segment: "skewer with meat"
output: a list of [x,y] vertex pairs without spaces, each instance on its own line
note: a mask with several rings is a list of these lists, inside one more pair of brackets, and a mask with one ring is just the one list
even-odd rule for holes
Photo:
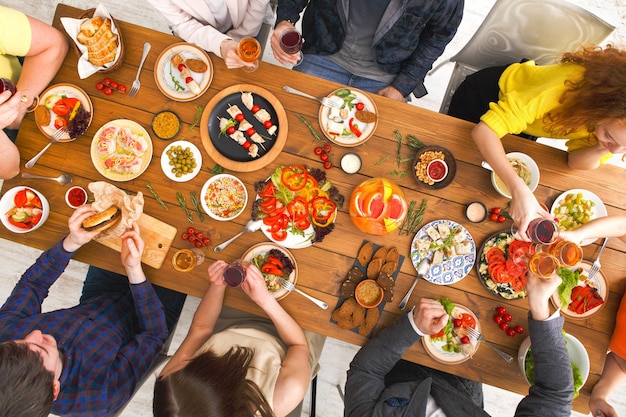
[[197,82],[193,78],[190,72],[185,63],[184,57],[179,53],[172,56],[170,60],[172,65],[179,71],[186,84],[191,91],[193,93],[197,95],[201,93],[201,89]]
[[242,132],[236,129],[233,120],[221,117],[223,118],[218,118],[220,131],[224,132],[236,142],[244,148],[252,158],[258,157],[258,146],[255,144],[248,141]]
[[271,120],[271,116],[267,110],[262,108],[259,106],[254,104],[253,97],[251,92],[242,92],[241,96],[242,102],[247,109],[251,111],[256,119],[264,125],[270,135],[274,135],[277,131],[277,127],[273,124]]
[[[239,131],[245,131],[246,135],[248,135],[253,142],[257,143],[262,145],[265,141],[261,135],[259,135],[249,122],[245,118],[243,114],[237,105],[230,105],[226,111],[240,124]],[[242,125],[246,126],[245,130],[240,126]]]

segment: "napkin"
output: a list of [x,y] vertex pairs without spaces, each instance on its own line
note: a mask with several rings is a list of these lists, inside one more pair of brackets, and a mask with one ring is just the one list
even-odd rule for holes
[[124,191],[109,183],[101,181],[102,182],[92,182],[87,186],[93,195],[95,200],[92,204],[92,208],[98,212],[102,211],[113,205],[115,205],[121,209],[122,213],[122,217],[120,222],[116,227],[110,228],[95,237],[94,240],[101,241],[119,237],[137,221],[143,212],[144,201],[142,192],[138,192],[135,196],[131,196]]
[[[117,63],[120,57],[122,49],[122,45],[118,46],[116,57],[114,61],[108,63],[101,67],[96,66],[88,61],[88,51],[86,46],[77,41],[77,36],[80,31],[80,25],[90,18],[79,19],[63,17],[60,19],[66,31],[80,51],[81,55],[79,58],[77,67],[79,76],[82,79],[87,78],[102,69],[109,68]],[[111,18],[111,31],[115,34],[119,36],[118,28],[103,4],[99,4],[95,10],[93,17]]]

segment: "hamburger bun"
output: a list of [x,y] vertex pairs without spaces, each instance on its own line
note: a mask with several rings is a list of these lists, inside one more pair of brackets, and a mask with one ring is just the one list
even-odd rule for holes
[[121,210],[116,206],[111,206],[103,211],[92,215],[88,217],[83,221],[82,225],[85,230],[90,232],[94,231],[101,232],[114,226],[121,220]]

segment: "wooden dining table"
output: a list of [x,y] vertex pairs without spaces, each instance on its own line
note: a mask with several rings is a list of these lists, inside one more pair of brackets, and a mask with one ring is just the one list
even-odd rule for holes
[[[71,49],[52,83],[71,83],[85,90],[93,102],[93,121],[84,135],[73,142],[54,144],[28,172],[55,177],[64,172],[72,176],[74,184],[86,187],[93,181],[109,181],[96,170],[89,153],[95,131],[113,119],[131,119],[149,130],[154,113],[168,109],[175,111],[184,123],[177,137],[194,143],[202,151],[203,163],[199,175],[189,182],[175,182],[165,176],[160,165],[161,154],[169,142],[152,137],[154,153],[148,169],[134,180],[113,184],[131,194],[144,193],[144,213],[176,228],[176,235],[161,268],[144,267],[151,282],[201,298],[208,286],[206,266],[215,260],[235,261],[252,245],[269,240],[262,232],[244,234],[218,255],[212,248],[239,232],[250,218],[255,181],[266,179],[277,166],[299,164],[322,169],[322,163],[313,149],[330,142],[317,140],[298,116],[306,118],[319,133],[319,102],[284,92],[283,85],[293,86],[319,98],[342,86],[263,61],[255,73],[226,68],[222,59],[210,54],[215,74],[207,92],[190,102],[171,101],[158,90],[154,75],[155,61],[161,50],[182,40],[171,35],[124,22],[124,16],[114,16],[123,35],[124,60],[117,70],[80,79],[77,70],[77,55]],[[469,136],[474,124],[373,94],[368,95],[377,106],[378,124],[373,136],[361,146],[346,148],[332,144],[330,159],[334,165],[325,174],[347,199],[338,211],[334,230],[321,242],[306,248],[292,250],[298,265],[297,288],[331,305],[326,311],[294,292],[279,302],[303,328],[360,346],[369,340],[352,330],[342,330],[331,321],[331,314],[340,299],[340,288],[365,239],[382,246],[396,246],[404,259],[397,277],[393,302],[386,302],[377,328],[388,326],[402,314],[397,305],[417,275],[410,258],[410,247],[414,234],[400,234],[397,230],[384,235],[368,235],[357,229],[349,217],[348,200],[354,188],[367,179],[381,177],[397,182],[409,201],[428,201],[422,224],[443,218],[462,224],[472,236],[477,248],[490,236],[511,226],[510,221],[470,223],[465,216],[466,204],[477,200],[489,207],[505,207],[508,200],[497,193],[491,184],[490,172],[481,167],[482,157]],[[176,191],[189,198],[190,192],[199,193],[216,164],[203,146],[200,133],[208,127],[197,123],[199,114],[216,94],[237,84],[255,85],[272,93],[285,108],[287,139],[281,153],[264,167],[248,172],[225,171],[243,180],[251,199],[243,214],[231,221],[221,222],[206,217],[202,223],[196,214],[190,224],[176,197]],[[626,203],[620,183],[626,178],[623,170],[608,164],[592,172],[568,169],[566,152],[509,135],[502,140],[506,150],[524,152],[536,161],[542,174],[535,195],[549,206],[563,191],[580,188],[595,192],[606,205],[609,215],[626,215]],[[590,359],[590,375],[573,407],[586,414],[589,395],[601,373],[619,302],[626,286],[626,277],[621,267],[626,248],[618,239],[611,239],[602,257],[602,270],[608,279],[610,291],[603,309],[587,319],[565,319],[565,330],[583,342]],[[507,300],[487,290],[481,283],[474,266],[466,277],[452,285],[438,285],[420,280],[409,302],[409,308],[422,297],[449,299],[470,309],[479,319],[485,338],[516,358],[518,348],[528,333],[509,338],[493,320],[496,307],[505,306],[517,324],[527,327],[528,300]],[[525,395],[529,389],[516,361],[508,363],[482,344],[470,360],[454,365],[437,362],[417,343],[405,353],[408,360]],[[66,188],[52,181],[23,179],[19,176],[4,182],[2,191],[18,185],[27,185],[41,192],[50,202],[50,216],[40,229],[20,235],[1,228],[0,237],[45,251],[66,235],[68,218],[73,211],[64,201]],[[456,158],[456,175],[449,186],[437,190],[415,180],[411,158],[416,154],[404,142],[398,147],[397,131],[403,138],[411,133],[425,144],[446,147]],[[177,272],[170,262],[175,250],[191,246],[180,235],[189,227],[214,233],[210,248],[204,248],[205,262],[189,273]],[[92,241],[77,252],[74,259],[123,274],[119,252]],[[22,171],[26,162],[48,143],[30,113],[23,121],[16,143],[20,151]],[[153,45],[141,74],[141,87],[134,99],[118,92],[107,96],[95,86],[104,76],[131,87],[146,40]],[[225,305],[262,315],[262,311],[237,287],[226,291]],[[336,166],[345,152],[357,152],[363,163],[360,172],[348,175]],[[60,16],[77,17],[84,11],[59,3],[53,24],[61,29]],[[599,249],[599,241],[584,247],[584,258],[593,260]],[[149,182],[169,209],[164,209],[146,188]]]

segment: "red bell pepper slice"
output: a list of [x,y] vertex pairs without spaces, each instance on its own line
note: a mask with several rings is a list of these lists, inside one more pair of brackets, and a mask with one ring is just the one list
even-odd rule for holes
[[359,128],[355,123],[354,125],[354,118],[350,118],[349,121],[349,126],[350,130],[355,136],[359,137],[363,134],[362,133]]
[[279,276],[284,276],[284,272],[276,265],[270,262],[268,262],[261,266],[261,272]]

